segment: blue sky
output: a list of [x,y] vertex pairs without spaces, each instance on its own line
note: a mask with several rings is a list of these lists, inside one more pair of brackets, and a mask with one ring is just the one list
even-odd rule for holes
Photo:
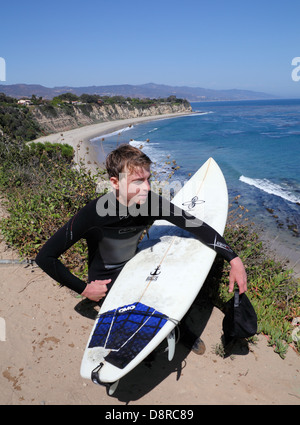
[[6,60],[6,84],[23,83],[44,85],[48,87],[61,86],[87,86],[94,85],[155,83],[182,86],[194,86],[215,89],[230,89],[234,88],[261,91],[285,97],[300,97],[300,82],[292,81],[292,59],[300,56],[300,0],[226,0],[148,0],[84,0],[53,0],[49,2],[30,0],[25,2],[10,0],[1,5],[0,46],[0,56]]

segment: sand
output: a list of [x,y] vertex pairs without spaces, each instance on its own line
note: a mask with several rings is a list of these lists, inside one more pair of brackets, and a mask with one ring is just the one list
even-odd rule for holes
[[[158,353],[152,362],[144,362],[121,380],[119,386],[113,396],[107,396],[106,389],[81,378],[79,371],[82,357],[97,310],[96,304],[78,296],[66,288],[62,288],[35,265],[6,265],[0,263],[0,405],[102,405],[102,412],[112,412],[113,407],[120,410],[126,406],[155,406],[193,406],[193,410],[202,405],[279,405],[299,405],[300,401],[299,355],[290,347],[284,360],[269,347],[266,336],[259,335],[256,345],[235,344],[232,357],[223,358],[217,354],[216,347],[221,343],[223,313],[205,299],[198,301],[198,307],[193,308],[188,320],[192,327],[205,342],[207,351],[202,355],[197,355],[179,341],[174,359],[169,363],[166,353]],[[134,120],[123,120],[119,123],[113,122],[90,126],[43,138],[50,141],[60,141],[76,145],[81,139],[86,149],[90,138],[119,128],[124,128]],[[18,259],[17,254],[6,246],[0,235],[0,259]],[[0,205],[0,218],[6,213]]]

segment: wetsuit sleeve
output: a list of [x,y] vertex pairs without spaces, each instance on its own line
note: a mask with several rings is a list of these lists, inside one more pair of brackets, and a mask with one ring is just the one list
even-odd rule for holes
[[35,260],[38,266],[43,270],[51,277],[59,283],[79,293],[83,292],[87,283],[73,275],[58,258],[67,250],[78,241],[83,238],[90,227],[93,215],[96,210],[95,202],[93,201],[85,206],[48,240],[39,252]]
[[160,218],[168,221],[175,225],[188,231],[194,235],[203,243],[214,250],[228,261],[230,261],[237,256],[237,255],[218,232],[206,223],[183,210],[179,208],[164,198],[161,198],[160,205]]

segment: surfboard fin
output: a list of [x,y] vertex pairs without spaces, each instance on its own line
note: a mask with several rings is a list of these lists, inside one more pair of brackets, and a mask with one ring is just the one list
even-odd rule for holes
[[168,347],[168,360],[170,361],[173,359],[175,352],[176,339],[175,336],[175,327],[169,334],[167,337]]
[[111,396],[112,395],[113,395],[119,383],[119,380],[117,380],[117,381],[111,384],[110,383],[108,387],[107,385],[107,394]]

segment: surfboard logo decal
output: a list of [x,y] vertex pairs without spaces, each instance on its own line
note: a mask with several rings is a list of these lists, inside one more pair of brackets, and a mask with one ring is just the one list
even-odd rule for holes
[[213,243],[211,243],[207,244],[213,247],[213,249],[220,248],[224,250],[229,252],[233,252],[231,248],[227,245],[217,240],[217,236],[216,235]]
[[161,273],[160,269],[160,265],[158,266],[157,266],[155,270],[152,272],[150,272],[151,277],[152,276],[156,276],[160,274]]
[[195,206],[200,204],[205,203],[205,201],[198,198],[198,196],[194,196],[190,201],[183,202],[182,204],[183,206],[187,206],[188,209],[191,210],[195,208]]
[[146,281],[156,281],[161,273],[161,269],[160,271],[161,266],[159,264],[155,269],[154,271],[150,272],[151,273],[147,276]]
[[118,312],[118,313],[122,313],[133,310],[134,308],[135,310],[135,305],[129,305],[131,306],[124,307],[119,309]]

